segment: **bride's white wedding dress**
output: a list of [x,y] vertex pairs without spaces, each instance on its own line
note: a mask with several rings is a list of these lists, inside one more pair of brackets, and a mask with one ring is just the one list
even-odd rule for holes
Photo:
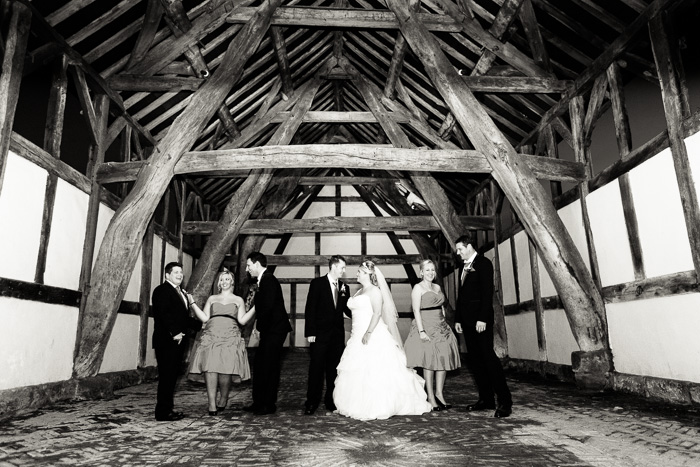
[[397,346],[385,323],[381,319],[373,331],[368,343],[364,345],[361,340],[368,328],[372,315],[372,308],[369,295],[358,295],[348,300],[348,306],[352,312],[352,327],[351,336],[337,368],[338,373],[335,383],[333,399],[339,413],[349,417],[362,420],[385,419],[395,415],[418,415],[432,411],[424,388],[424,380],[411,369],[407,368],[405,352]]

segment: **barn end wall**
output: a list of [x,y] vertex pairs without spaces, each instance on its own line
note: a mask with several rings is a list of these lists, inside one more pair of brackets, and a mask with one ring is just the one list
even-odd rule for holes
[[[700,323],[700,296],[694,287],[680,287],[675,292],[661,290],[657,295],[644,293],[621,295],[615,291],[623,284],[635,284],[635,275],[623,213],[619,184],[617,179],[589,194],[587,204],[606,305],[609,340],[614,362],[613,386],[617,389],[682,403],[700,403],[700,340],[696,338]],[[670,150],[666,149],[629,172],[630,183],[639,229],[639,237],[644,265],[645,279],[656,279],[661,282],[671,275],[681,273],[694,274],[692,260],[679,191]],[[516,368],[571,367],[571,353],[579,350],[562,309],[546,307],[544,313],[546,349],[542,354],[538,347],[534,307],[517,306],[515,278],[517,273],[521,303],[532,298],[532,282],[526,233],[520,232],[515,235],[515,253],[509,240],[498,244],[503,285],[503,300],[507,310],[506,322],[509,356]],[[566,226],[586,264],[590,268],[580,205],[577,201],[559,210],[560,217]],[[700,132],[685,139],[697,191],[700,177]],[[556,293],[548,274],[539,259],[541,296],[556,304]],[[513,253],[517,260],[517,271],[513,271]]]
[[[0,340],[0,360],[6,363],[0,382],[0,413],[24,407],[19,399],[28,397],[38,404],[44,401],[75,397],[83,390],[71,380],[74,350],[78,323],[79,282],[89,194],[59,177],[57,186],[43,285],[34,282],[38,258],[41,227],[48,171],[10,150],[8,157],[0,203],[0,287],[0,315],[7,331],[6,337]],[[152,369],[138,369],[139,327],[139,291],[141,279],[141,254],[137,261],[105,352],[98,379],[116,375],[114,384],[136,384],[147,374],[155,375]],[[164,240],[154,234],[151,274],[151,290],[161,282],[161,254]],[[95,257],[114,210],[102,203],[99,208]],[[150,344],[153,324],[149,317],[147,338],[146,367],[155,366],[155,356]],[[178,249],[167,242],[165,250],[165,262],[178,260]],[[184,254],[185,275],[192,271],[192,257]]]

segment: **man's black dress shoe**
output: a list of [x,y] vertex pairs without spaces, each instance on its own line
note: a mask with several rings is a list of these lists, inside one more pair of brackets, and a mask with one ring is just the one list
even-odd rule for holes
[[274,414],[276,411],[276,406],[268,407],[262,406],[264,407],[257,408],[259,409],[253,412],[256,415],[263,415]]
[[213,411],[209,410],[207,415],[214,416],[218,415],[218,411]]
[[512,413],[512,407],[510,406],[499,406],[496,410],[494,414],[495,419],[496,418],[504,418],[510,416]]
[[469,405],[466,407],[467,411],[471,411],[490,410],[495,409],[495,403],[487,403],[479,399],[476,403]]
[[317,408],[317,406],[309,405],[307,405],[305,406],[304,415],[313,415],[315,412]]
[[226,407],[227,406],[217,406],[217,411],[220,412],[224,411]]
[[172,412],[167,415],[163,416],[157,416],[155,417],[157,421],[177,421],[182,419],[185,418],[185,414],[181,412]]
[[251,404],[251,405],[243,407],[243,410],[247,412],[255,412],[259,410],[260,408],[260,407],[254,404]]
[[337,406],[336,408],[335,404],[326,404],[325,406],[327,410],[333,412],[337,410]]
[[440,410],[447,410],[453,407],[451,406],[453,405],[443,403],[440,399],[436,397],[436,402]]

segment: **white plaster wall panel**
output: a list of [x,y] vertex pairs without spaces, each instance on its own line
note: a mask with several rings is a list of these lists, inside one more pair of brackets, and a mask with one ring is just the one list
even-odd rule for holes
[[[411,294],[412,289],[410,284],[392,284],[391,289],[392,295],[397,309],[399,313],[410,313],[412,317]],[[410,325],[410,318],[408,321]]]
[[137,366],[139,339],[139,315],[134,315],[118,314],[117,318],[106,348],[104,358],[99,372],[102,373],[135,369]]
[[698,132],[685,139],[686,147],[688,153],[691,170],[692,171],[695,188],[697,193],[700,194],[700,132]]
[[588,249],[580,202],[578,200],[562,208],[558,212],[560,217],[579,252],[586,266],[590,270],[590,262],[588,253]]
[[0,259],[0,276],[30,282],[34,281],[40,239],[47,172],[9,151],[6,164],[2,188],[0,192]]
[[[321,234],[320,243],[320,253],[324,256],[329,257],[335,254],[346,255],[351,255],[360,254],[361,250],[361,236],[355,233],[327,233]],[[327,270],[327,263],[325,266]],[[322,266],[322,272],[324,269]]]
[[587,198],[588,211],[600,272],[602,285],[605,286],[634,281],[634,272],[628,234],[625,222],[618,179],[592,192]]
[[[315,237],[313,233],[299,233],[292,235],[284,251],[284,255],[313,255],[315,251]],[[266,240],[261,250],[266,254],[272,254],[276,250],[273,248],[269,248],[268,245],[272,240]]]
[[152,346],[152,337],[154,326],[153,318],[148,318],[148,326],[146,346],[146,351],[145,366],[156,366],[157,362],[155,356],[155,352]]
[[700,340],[697,333],[700,328],[700,294],[693,293],[646,300],[641,300],[610,304],[606,304],[611,347],[616,371],[624,373],[690,381],[700,383]]
[[503,299],[504,305],[507,305],[516,303],[515,285],[513,272],[511,252],[510,242],[508,241],[499,244],[499,254]]
[[294,207],[291,211],[286,214],[285,219],[294,219],[303,206],[304,203],[300,203]]
[[562,309],[556,309],[554,310],[545,310],[544,316],[545,328],[545,334],[547,354],[548,362],[566,365],[571,365],[571,353],[580,349],[574,337],[564,310]]
[[98,218],[97,222],[94,252],[92,260],[93,267],[96,262],[100,247],[111,220],[114,215],[115,211],[103,204],[100,204],[98,211]]
[[638,222],[640,240],[646,275],[652,277],[693,269],[693,265],[681,202],[670,150],[667,149],[630,171],[630,181]]
[[327,197],[330,196],[335,196],[335,185],[325,185],[320,191],[318,195],[319,196]]
[[399,241],[401,245],[404,249],[407,255],[408,254],[419,254],[419,252],[413,240],[407,239],[405,240],[401,239]]
[[512,358],[531,360],[539,360],[539,349],[537,341],[535,312],[528,312],[514,315],[509,315],[505,316],[508,345],[508,355]]
[[540,279],[540,293],[541,297],[548,297],[558,295],[558,294],[549,274],[545,267],[545,266],[538,252],[538,264]]
[[142,257],[142,248],[139,248],[137,260],[132,272],[127,288],[124,298],[124,300],[134,302],[139,302],[140,296],[141,271],[143,262]]
[[296,319],[296,327],[294,331],[295,339],[295,347],[309,347],[309,343],[304,335],[305,331],[305,319]]
[[[260,248],[260,252],[266,255],[270,255],[274,254],[281,240],[280,238],[267,238],[263,244]],[[285,254],[302,254],[300,253],[288,253],[291,243],[290,241],[286,248]],[[296,237],[296,235],[292,237],[293,241]]]
[[[302,218],[309,219],[323,217],[335,216],[335,203],[327,202],[313,202]],[[334,192],[330,193],[332,194],[322,195],[325,196],[335,196]],[[318,196],[322,196],[320,192]]]
[[308,284],[297,284],[296,289],[296,311],[297,315],[301,315],[301,314],[305,313],[305,309],[309,286]]
[[78,290],[86,225],[88,204],[89,199],[87,194],[59,178],[57,184],[56,195],[47,254],[45,277],[45,284],[74,290]]
[[158,235],[154,235],[153,246],[152,260],[151,275],[151,293],[161,282],[162,273],[161,268],[161,261],[162,241]]
[[353,186],[349,185],[342,185],[341,188],[341,196],[359,196],[358,192]]
[[[314,278],[314,266],[279,266],[275,268],[274,275],[279,278]],[[321,266],[321,274],[325,274],[327,271],[327,266]]]
[[371,217],[376,216],[365,202],[342,202],[341,205],[341,213],[343,217]]
[[[396,254],[396,250],[392,244],[386,233],[367,233],[367,255],[377,255]],[[359,250],[356,254],[360,254]],[[358,234],[358,241],[360,238]]]
[[0,390],[66,380],[71,379],[78,313],[78,308],[59,305],[54,305],[10,298],[0,298],[0,311],[5,329],[12,332],[5,332],[0,340],[0,360],[3,365],[3,375],[0,379]]
[[533,299],[532,282],[532,276],[529,253],[529,241],[527,235],[524,231],[516,233],[514,240],[516,253],[518,274],[518,279],[520,294],[520,298],[521,302]]

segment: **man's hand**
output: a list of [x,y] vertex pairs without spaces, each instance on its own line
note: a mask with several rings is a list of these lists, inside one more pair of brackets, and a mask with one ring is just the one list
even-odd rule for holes
[[455,329],[457,333],[463,333],[463,329],[462,328],[461,323],[457,322],[456,324],[455,322]]
[[307,339],[308,342],[311,343],[315,343],[316,339],[316,336],[308,336]]
[[181,332],[173,337],[173,340],[180,344],[182,340],[185,335],[185,334]]
[[476,329],[477,333],[481,333],[481,332],[485,331],[486,327],[486,323],[481,321],[477,321],[476,324]]

